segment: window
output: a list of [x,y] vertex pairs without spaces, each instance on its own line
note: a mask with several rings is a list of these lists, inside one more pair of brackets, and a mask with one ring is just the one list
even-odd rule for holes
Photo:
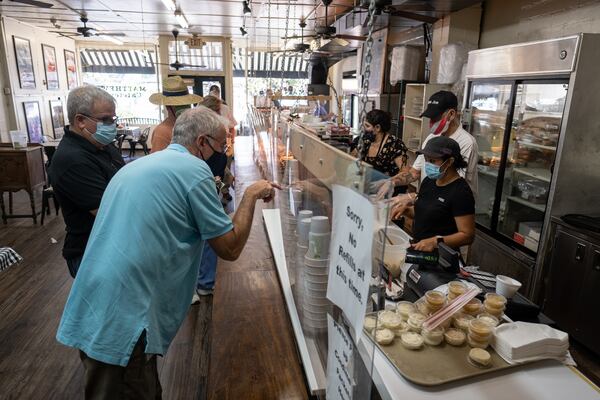
[[139,49],[101,49],[85,48],[80,51],[83,83],[97,86],[109,92],[117,101],[116,114],[122,118],[143,118],[160,119],[159,107],[152,104],[148,100],[151,94],[159,91],[156,63],[156,55],[154,51]]
[[[189,48],[187,44],[183,41],[169,41],[169,64],[174,63],[177,61],[185,65],[179,70],[190,71],[223,71],[223,42],[208,42],[201,48]],[[170,71],[175,69],[170,67]]]

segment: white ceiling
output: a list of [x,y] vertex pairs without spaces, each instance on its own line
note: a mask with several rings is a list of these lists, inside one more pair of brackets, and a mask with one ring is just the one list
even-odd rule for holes
[[[41,0],[55,5],[51,8],[39,8],[10,1],[4,0],[0,4],[0,14],[52,31],[57,30],[50,21],[52,17],[56,18],[61,31],[75,32],[76,27],[83,25],[79,20],[81,14],[86,13],[89,20],[88,26],[100,31],[125,33],[124,42],[147,43],[155,43],[159,34],[169,34],[174,28],[178,28],[182,34],[195,32],[205,36],[224,36],[239,40],[241,45],[246,42],[239,29],[244,23],[242,11],[243,7],[242,0],[176,0],[177,5],[181,8],[191,27],[187,30],[182,29],[177,25],[173,12],[169,11],[160,0]],[[287,21],[285,14],[290,3],[288,35],[300,35],[299,18],[309,16],[304,34],[310,34],[314,29],[316,0],[251,0],[252,18],[246,17],[246,27],[249,32],[248,41],[249,46],[266,46],[270,32],[272,47],[279,47],[284,43],[280,38],[284,36]],[[344,12],[349,8],[335,2],[329,7],[329,15]]]

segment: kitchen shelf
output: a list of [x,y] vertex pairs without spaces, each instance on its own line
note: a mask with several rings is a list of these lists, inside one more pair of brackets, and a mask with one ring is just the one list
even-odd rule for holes
[[[449,90],[451,86],[442,84],[406,84],[406,90],[404,108],[404,120],[402,136],[403,141],[408,144],[410,138],[420,138],[421,144],[429,134],[429,118],[423,117],[419,117],[422,111],[426,109],[428,101],[431,95],[441,90]],[[417,114],[412,111],[419,111]]]
[[526,206],[541,212],[543,213],[547,210],[545,204],[536,204],[522,198],[514,196],[508,196],[507,199],[508,199]]
[[545,182],[550,183],[551,179],[551,173],[548,169],[540,168],[515,167],[513,170],[514,172],[529,176],[534,178]]
[[[560,118],[562,119],[563,113],[559,112],[549,112],[541,111],[525,110],[524,112],[523,110],[523,115],[527,115],[529,114],[537,116],[555,117]],[[527,118],[523,118],[524,121]]]
[[498,171],[491,171],[488,169],[484,169],[478,168],[478,173],[482,175],[488,176],[496,178],[498,177]]
[[554,146],[550,146],[542,145],[534,143],[525,142],[521,141],[517,141],[515,142],[521,146],[535,148],[537,148],[545,150],[556,151],[558,147]]

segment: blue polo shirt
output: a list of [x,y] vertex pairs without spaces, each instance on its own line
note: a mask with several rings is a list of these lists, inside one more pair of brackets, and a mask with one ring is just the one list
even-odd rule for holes
[[141,334],[146,331],[146,354],[165,354],[188,310],[196,282],[204,241],[224,234],[233,229],[232,220],[225,214],[216,193],[214,179],[206,163],[191,154],[181,145],[172,144],[167,149],[142,158],[122,168],[111,180],[104,194],[81,265],[66,304],[57,334],[57,340],[66,345],[80,349],[93,359],[109,364],[126,366],[133,349]]

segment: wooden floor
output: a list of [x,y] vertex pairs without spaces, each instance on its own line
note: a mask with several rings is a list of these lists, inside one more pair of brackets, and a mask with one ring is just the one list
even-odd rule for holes
[[[214,305],[212,296],[202,298],[201,304],[192,307],[164,359],[158,359],[164,399],[303,399],[307,397],[303,377],[296,354],[260,216],[258,209],[249,249],[238,263],[226,263],[220,267]],[[72,281],[61,253],[65,233],[62,215],[47,217],[44,226],[34,225],[31,219],[12,219],[5,225],[0,224],[0,246],[11,246],[24,258],[23,262],[0,273],[0,399],[83,399],[83,370],[76,350],[60,345],[55,339],[55,334]],[[248,154],[251,149],[249,138],[239,138],[236,148],[238,152],[238,192],[256,176]],[[15,196],[15,211],[28,211],[29,200],[23,191]]]

